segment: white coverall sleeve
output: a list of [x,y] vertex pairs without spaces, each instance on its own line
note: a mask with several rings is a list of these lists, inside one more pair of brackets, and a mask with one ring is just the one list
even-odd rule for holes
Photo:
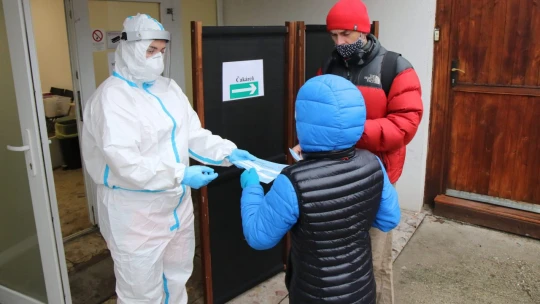
[[115,177],[113,186],[131,190],[165,190],[177,188],[184,176],[185,166],[181,163],[176,163],[173,159],[169,162],[161,159],[159,155],[147,156],[142,156],[138,146],[141,141],[141,124],[133,108],[129,106],[131,97],[125,91],[115,88],[110,88],[101,95],[101,101],[95,104],[92,113],[92,122],[95,127],[95,137],[104,154],[105,162]]
[[232,165],[227,158],[237,147],[234,143],[228,140],[224,139],[217,135],[213,135],[210,131],[201,127],[200,119],[197,114],[193,109],[186,96],[182,92],[182,96],[188,109],[189,129],[189,153],[190,157],[205,164],[219,166],[230,166]]

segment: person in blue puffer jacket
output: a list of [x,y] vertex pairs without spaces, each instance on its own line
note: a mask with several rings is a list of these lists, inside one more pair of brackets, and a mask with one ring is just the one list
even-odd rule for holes
[[366,109],[362,93],[347,79],[333,75],[324,75],[312,78],[303,85],[298,94],[296,102],[296,127],[303,160],[284,169],[274,182],[266,196],[254,169],[244,171],[241,176],[242,195],[241,200],[241,213],[244,236],[251,247],[257,250],[269,249],[278,244],[287,232],[291,230],[291,250],[288,258],[286,280],[290,303],[375,303],[376,293],[372,262],[369,229],[375,227],[386,233],[396,227],[400,219],[400,212],[396,190],[390,182],[380,159],[369,151],[354,148],[363,133],[366,116]]

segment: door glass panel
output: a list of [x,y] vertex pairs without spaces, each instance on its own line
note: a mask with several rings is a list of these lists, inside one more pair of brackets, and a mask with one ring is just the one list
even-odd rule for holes
[[[0,61],[0,91],[2,95],[0,103],[0,129],[3,130],[0,139],[0,192],[2,196],[0,207],[0,285],[19,293],[46,303],[47,298],[35,223],[24,152],[11,152],[6,149],[6,145],[19,146],[23,144],[20,127],[14,84],[8,47],[7,43],[0,43],[0,54],[2,54]],[[0,0],[0,41],[7,41],[6,28],[2,2],[7,0]]]
[[116,44],[112,46],[109,40],[114,36],[106,34],[109,32],[121,32],[123,28],[123,23],[126,18],[138,14],[136,13],[146,14],[159,21],[160,21],[160,3],[135,2],[117,1],[88,1],[89,5],[89,17],[94,49],[93,56],[96,87],[97,87],[112,74],[112,64],[114,61],[114,55]]

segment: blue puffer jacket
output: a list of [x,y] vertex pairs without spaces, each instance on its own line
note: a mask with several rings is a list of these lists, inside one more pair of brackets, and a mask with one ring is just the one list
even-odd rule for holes
[[[315,77],[306,82],[299,92],[296,103],[296,125],[299,142],[303,152],[326,152],[347,149],[353,147],[362,135],[366,116],[364,100],[359,90],[350,82],[342,77],[331,75],[324,75]],[[256,179],[246,171],[242,176],[242,183],[243,191],[241,201],[241,213],[244,236],[251,247],[258,250],[272,249],[283,237],[297,222],[299,214],[298,196],[289,178],[284,175],[278,176],[269,192],[265,195],[262,187]],[[385,232],[389,231],[399,225],[400,211],[396,191],[390,182],[381,162],[381,167],[384,174],[384,183],[379,210],[374,221],[373,226]]]

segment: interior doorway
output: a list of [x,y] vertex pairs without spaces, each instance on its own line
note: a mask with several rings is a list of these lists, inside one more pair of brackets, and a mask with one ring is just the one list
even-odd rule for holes
[[[67,241],[95,227],[98,223],[94,205],[93,187],[89,177],[85,175],[81,160],[78,136],[82,127],[81,115],[84,102],[103,81],[109,77],[114,67],[114,53],[116,45],[107,39],[121,31],[124,19],[128,16],[143,13],[150,15],[159,21],[163,18],[162,9],[168,1],[153,0],[143,1],[105,1],[91,0],[78,2],[85,6],[85,11],[81,16],[86,16],[88,20],[77,20],[81,24],[88,24],[95,37],[100,36],[101,44],[94,40],[81,42],[85,37],[80,37],[75,30],[69,31],[70,23],[66,16],[72,15],[70,6],[66,10],[64,0],[30,0],[35,35],[43,100],[51,151],[51,161],[54,171],[54,180],[60,213],[63,239]],[[80,49],[90,45],[92,57],[81,59],[85,53]],[[81,74],[92,75],[91,79],[83,78]]]
[[162,23],[171,33],[170,54],[169,60],[177,63],[166,64],[165,76],[173,77],[182,86],[184,82],[182,46],[177,5],[170,0],[122,1],[84,0],[80,1],[64,0],[28,0],[33,27],[38,65],[42,99],[50,150],[50,161],[53,171],[53,180],[59,216],[61,234],[65,252],[65,262],[68,273],[71,296],[66,303],[101,303],[114,295],[115,283],[112,261],[105,242],[99,233],[95,185],[85,171],[81,156],[79,141],[83,126],[82,113],[84,104],[99,85],[111,75],[114,67],[114,56],[116,45],[110,41],[111,36],[121,32],[125,18],[140,13],[149,15]]
[[54,180],[63,240],[67,241],[93,229],[96,222],[89,206],[84,174],[81,162],[77,124],[77,115],[74,92],[65,15],[64,4],[62,0],[30,0],[35,41],[46,121],[48,137],[50,141],[51,162],[54,172]]
[[[102,82],[110,76],[114,67],[114,53],[116,46],[110,38],[122,30],[122,23],[127,16],[143,13],[150,15],[159,21],[163,19],[161,10],[169,1],[99,1],[95,0],[78,1],[74,8],[84,12],[78,12],[85,20],[78,20],[79,27],[87,25],[90,36],[77,35],[77,31],[69,31],[71,11],[70,1],[58,0],[31,0],[32,21],[34,25],[43,99],[51,152],[51,161],[54,172],[54,179],[63,239],[67,242],[79,236],[95,231],[98,221],[95,203],[95,188],[83,168],[80,155],[79,136],[82,125],[81,113],[85,101]],[[92,55],[84,57],[89,48]]]
[[[122,32],[123,22],[128,16],[139,14],[146,14],[159,21],[171,33],[171,39],[168,44],[164,75],[173,79],[180,85],[184,85],[183,56],[179,10],[179,1],[167,0],[83,0],[79,1],[67,0],[48,0],[52,1],[63,1],[65,5],[65,20],[71,65],[71,74],[72,78],[78,130],[82,130],[84,123],[82,116],[85,105],[98,86],[110,76],[114,69],[116,47],[118,43],[115,38]],[[86,198],[91,221],[94,225],[98,224],[96,189],[95,185],[85,171]]]

